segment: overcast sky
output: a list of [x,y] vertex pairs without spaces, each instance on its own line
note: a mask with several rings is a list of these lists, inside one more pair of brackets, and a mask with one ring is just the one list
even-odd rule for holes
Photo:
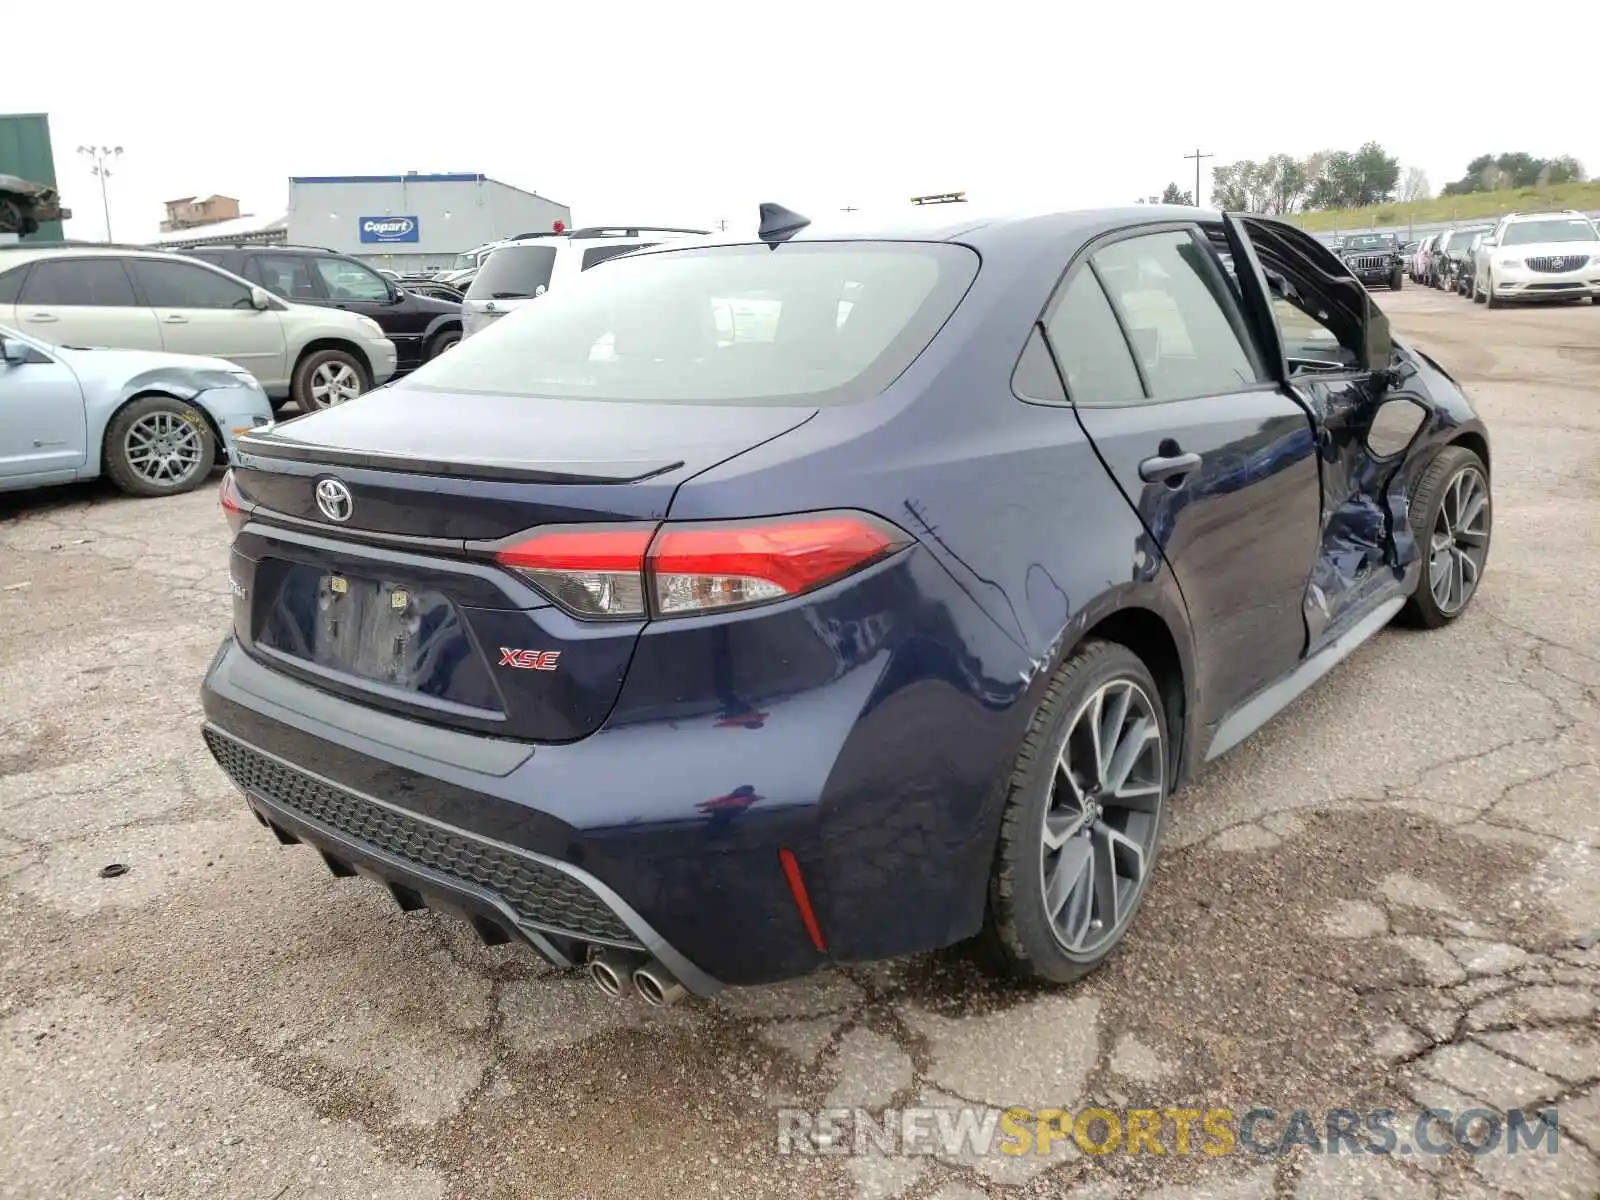
[[247,213],[281,215],[289,175],[479,172],[570,205],[577,222],[748,223],[764,198],[819,218],[843,207],[901,209],[912,194],[962,189],[983,208],[1063,208],[1126,203],[1174,183],[1191,188],[1196,146],[1221,161],[1380,142],[1404,164],[1424,167],[1435,190],[1480,152],[1510,150],[1577,156],[1591,175],[1600,174],[1600,122],[1592,64],[1600,60],[1600,3],[1556,0],[1484,14],[1437,0],[1206,5],[1017,3],[905,4],[884,0],[645,4],[613,0],[586,17],[583,3],[357,3],[347,0],[181,9],[142,0],[40,11],[38,33],[21,32],[33,18],[8,20],[0,79],[0,112],[49,112],[70,237],[104,236],[98,184],[74,148],[85,142],[124,147],[108,185],[113,231],[120,240],[153,236],[166,198],[217,193],[239,196]]

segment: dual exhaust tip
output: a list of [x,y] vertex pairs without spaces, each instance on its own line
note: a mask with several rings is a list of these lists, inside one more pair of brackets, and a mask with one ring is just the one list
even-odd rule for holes
[[687,994],[687,989],[656,960],[645,955],[602,948],[588,962],[590,978],[602,993],[613,998],[621,998],[631,989],[648,1005],[659,1008],[674,1005]]

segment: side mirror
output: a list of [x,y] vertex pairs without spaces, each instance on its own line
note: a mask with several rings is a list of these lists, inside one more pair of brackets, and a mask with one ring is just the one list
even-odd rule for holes
[[30,359],[30,348],[27,344],[20,341],[8,339],[0,339],[0,359],[11,365],[22,365]]
[[256,286],[251,288],[250,299],[252,308],[258,311],[265,311],[271,307],[271,299],[269,293],[262,287]]
[[1479,247],[1483,249],[1492,249],[1497,245],[1497,241],[1493,236],[1489,236],[1482,239],[1479,243]]

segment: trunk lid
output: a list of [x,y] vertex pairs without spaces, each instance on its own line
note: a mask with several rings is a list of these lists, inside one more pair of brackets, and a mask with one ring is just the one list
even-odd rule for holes
[[488,545],[548,524],[659,522],[684,479],[799,426],[816,414],[814,408],[599,402],[382,389],[345,405],[299,418],[240,441],[241,462],[233,474],[246,514],[231,560],[236,636],[254,656],[297,678],[355,700],[453,727],[536,741],[573,741],[597,729],[615,702],[643,620],[583,621],[567,614],[520,576],[495,564]]

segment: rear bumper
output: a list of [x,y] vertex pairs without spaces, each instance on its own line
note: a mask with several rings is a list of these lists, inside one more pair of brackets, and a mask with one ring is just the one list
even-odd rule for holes
[[578,947],[595,944],[652,954],[695,995],[713,995],[722,986],[678,953],[608,886],[576,866],[491,840],[349,789],[248,744],[207,721],[202,734],[217,763],[242,792],[253,814],[285,844],[305,843],[316,849],[335,876],[364,875],[382,882],[402,909],[432,908],[469,921],[488,945],[520,939],[557,968],[577,966]]

